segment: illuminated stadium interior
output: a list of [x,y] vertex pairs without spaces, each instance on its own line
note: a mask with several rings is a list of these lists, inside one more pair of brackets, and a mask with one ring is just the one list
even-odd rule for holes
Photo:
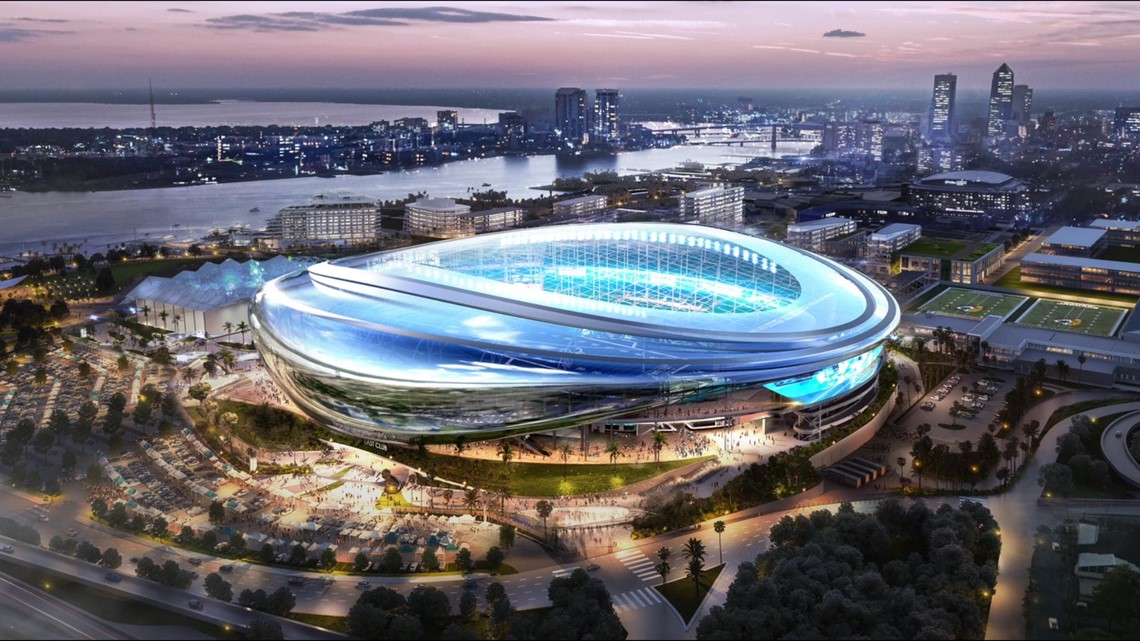
[[255,338],[276,380],[310,414],[336,428],[364,436],[402,440],[420,434],[524,432],[583,423],[750,386],[768,390],[774,399],[820,404],[866,386],[882,362],[879,344],[899,322],[897,304],[881,287],[849,269],[798,249],[728,231],[689,225],[628,223],[566,226],[488,234],[324,263],[268,284],[255,296],[250,316]]

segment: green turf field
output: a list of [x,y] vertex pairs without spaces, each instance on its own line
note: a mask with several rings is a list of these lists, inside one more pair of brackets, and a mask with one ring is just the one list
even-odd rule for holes
[[1017,320],[1017,324],[1056,330],[1102,336],[1109,336],[1114,332],[1126,311],[1120,309],[1084,303],[1077,303],[1047,299],[1040,299]]
[[976,319],[980,320],[991,315],[997,315],[1005,318],[1026,301],[1028,297],[954,287],[953,286],[919,307],[919,311],[954,317]]

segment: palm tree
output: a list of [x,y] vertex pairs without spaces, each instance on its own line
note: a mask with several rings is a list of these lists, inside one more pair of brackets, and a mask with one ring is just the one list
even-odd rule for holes
[[476,488],[468,488],[464,493],[463,500],[464,506],[473,512],[477,511],[480,504],[479,490]]
[[699,595],[700,581],[700,576],[703,571],[706,552],[703,542],[696,538],[689,538],[682,548],[682,555],[687,561],[687,575],[694,580],[695,593]]
[[572,454],[572,446],[565,443],[558,447],[559,456],[564,464],[564,479],[567,477],[568,461]]
[[167,320],[169,317],[169,313],[164,309],[156,315],[161,319],[164,327],[166,326]]
[[442,493],[443,499],[444,497],[446,504],[447,502],[447,507],[450,507],[450,502],[454,495],[454,490],[450,488],[446,488]]
[[905,471],[905,465],[906,461],[905,457],[900,456],[896,459],[896,463],[900,466],[900,479],[904,477]]
[[615,440],[607,445],[606,451],[610,458],[612,466],[616,469],[616,460],[621,454],[621,443]]
[[172,317],[173,322],[176,330],[178,329],[178,325],[180,321],[181,321],[183,317],[182,316],[178,314],[174,314]]
[[222,324],[223,328],[227,335],[233,334],[234,325],[231,321],[227,321]]
[[500,500],[500,512],[505,515],[505,502],[513,497],[509,485],[505,485],[498,490],[497,494]]
[[655,455],[655,462],[659,463],[660,459],[660,453],[661,451],[667,443],[668,437],[666,433],[661,431],[655,431],[652,443],[653,450]]
[[509,440],[503,439],[499,443],[497,454],[502,460],[505,465],[509,464],[510,460],[514,459],[515,453],[515,449]]
[[1065,381],[1069,372],[1070,368],[1067,362],[1063,359],[1058,359],[1056,362],[1058,377],[1063,381]]
[[542,518],[544,527],[544,539],[546,538],[547,526],[547,519],[551,514],[554,508],[553,504],[547,500],[541,500],[536,503],[535,507],[538,515]]
[[149,306],[144,304],[142,308],[139,311],[144,315],[144,319],[148,325],[149,323],[149,314],[152,310]]
[[1082,353],[1077,359],[1080,367],[1078,382],[1079,382],[1083,375],[1083,366],[1087,360],[1086,356]]
[[714,530],[718,535],[718,547],[720,564],[723,564],[723,556],[722,535],[726,528],[726,524],[722,521],[719,520],[714,523]]
[[245,321],[240,321],[236,326],[237,331],[239,331],[241,335],[241,341],[244,345],[244,334],[250,329],[248,325]]

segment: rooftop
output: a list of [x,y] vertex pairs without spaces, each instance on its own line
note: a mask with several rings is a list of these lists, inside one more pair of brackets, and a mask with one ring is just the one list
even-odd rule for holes
[[1092,268],[1140,273],[1140,264],[1129,262],[1105,260],[1090,258],[1033,253],[1022,258],[1022,264],[1029,263],[1048,265],[1055,265],[1071,267]]
[[1113,230],[1140,231],[1140,221],[1132,221],[1121,219],[1099,219],[1090,223],[1089,227],[1098,229]]
[[1103,239],[1107,231],[1103,229],[1097,229],[1068,226],[1064,226],[1059,229],[1044,241],[1046,245],[1061,245],[1090,248]]
[[432,210],[440,212],[463,213],[467,212],[470,208],[466,205],[456,203],[453,199],[445,198],[426,198],[424,199],[419,199],[407,206],[425,210]]
[[1007,182],[1013,180],[1012,176],[998,172],[975,170],[965,170],[940,173],[923,178],[918,182],[935,182],[964,181],[968,183],[979,183],[993,186],[997,186]]
[[570,205],[597,201],[599,199],[605,199],[605,195],[588,195],[566,200],[558,201],[554,205]]
[[788,231],[806,231],[814,229],[819,229],[850,224],[852,220],[847,218],[837,217],[833,217],[790,224],[788,226]]
[[907,234],[916,229],[921,229],[920,225],[901,223],[893,223],[877,230],[870,235],[870,241],[877,241],[888,240],[903,235]]
[[276,256],[264,261],[250,260],[243,263],[228,259],[221,263],[206,262],[196,270],[186,270],[170,278],[149,276],[127,294],[124,300],[149,300],[201,311],[207,311],[248,300],[257,289],[267,281],[300,269],[320,260],[316,258]]

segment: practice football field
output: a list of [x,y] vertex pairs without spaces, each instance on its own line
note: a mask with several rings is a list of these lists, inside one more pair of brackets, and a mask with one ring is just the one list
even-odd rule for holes
[[1056,330],[1102,336],[1109,336],[1113,334],[1126,311],[1121,309],[1084,303],[1078,303],[1047,299],[1040,299],[1016,321],[1017,324]]
[[1026,301],[1029,297],[952,287],[947,289],[934,298],[919,307],[919,311],[947,316],[980,320],[991,315],[996,315],[1007,319],[1010,314]]

